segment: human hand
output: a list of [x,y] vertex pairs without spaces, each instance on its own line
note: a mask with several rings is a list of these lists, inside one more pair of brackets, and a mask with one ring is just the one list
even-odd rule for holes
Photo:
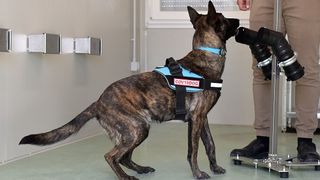
[[240,10],[244,11],[249,10],[250,6],[250,0],[237,0],[237,4],[238,4]]

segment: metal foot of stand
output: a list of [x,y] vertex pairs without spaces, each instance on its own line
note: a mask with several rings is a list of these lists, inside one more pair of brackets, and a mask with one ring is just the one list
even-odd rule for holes
[[[260,167],[269,169],[269,172],[274,171],[279,173],[280,178],[289,178],[289,170],[293,167],[310,167],[314,166],[316,171],[320,171],[320,162],[313,162],[307,163],[301,162],[296,158],[292,158],[288,155],[285,159],[277,154],[277,135],[278,125],[279,97],[280,87],[279,89],[280,82],[279,78],[280,72],[278,65],[277,60],[275,56],[273,56],[272,65],[272,123],[270,128],[270,132],[269,157],[266,159],[254,159],[245,157],[237,156],[232,156],[231,158],[235,165],[240,165],[243,163],[250,165],[252,165],[256,168]],[[280,20],[281,14],[281,0],[275,0],[274,17],[274,27],[275,31],[280,31],[281,19]]]
[[286,161],[286,166],[290,168],[293,167],[314,167],[315,172],[316,171],[320,171],[320,161],[316,162],[301,162],[296,158],[288,158]]
[[305,163],[307,162],[301,162],[296,158],[291,158],[289,154],[287,157],[283,157],[275,156],[274,155],[266,159],[257,159],[249,158],[241,156],[232,156],[231,158],[233,161],[234,165],[243,165],[241,164],[251,165],[255,168],[264,168],[269,169],[269,172],[274,171],[279,173],[279,177],[282,178],[289,178],[289,172],[291,168],[300,167],[314,167],[315,172],[316,171],[320,171],[320,161],[316,162],[311,162]]
[[286,166],[286,163],[284,159],[280,157],[274,156],[267,159],[255,159],[239,156],[234,156],[230,158],[234,161],[234,165],[242,165],[242,163],[246,163],[245,164],[254,166],[254,168],[265,168],[269,170],[269,172],[274,171],[279,173],[280,178],[288,178],[289,176],[289,170],[290,168]]

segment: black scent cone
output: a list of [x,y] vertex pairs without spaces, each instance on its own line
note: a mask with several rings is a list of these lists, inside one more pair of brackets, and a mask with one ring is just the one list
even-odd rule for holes
[[292,49],[290,45],[283,35],[282,33],[265,28],[260,28],[258,32],[257,38],[260,40],[264,43],[272,47],[272,50],[276,57],[279,62],[279,66],[283,68],[287,77],[287,80],[292,81],[298,80],[300,78],[304,75],[304,68],[298,63],[297,58],[295,53]]
[[278,65],[283,68],[288,81],[294,81],[300,78],[304,75],[304,68],[298,63],[295,52],[292,49],[290,45],[283,35],[282,33],[265,28],[260,28],[258,32],[248,29],[249,28],[240,27],[237,31],[235,38],[237,42],[244,44],[249,45],[252,53],[258,62],[258,67],[262,69],[263,73],[267,79],[271,79],[271,70],[272,72],[271,63],[272,59],[270,51],[268,47],[269,45],[272,49],[273,54],[277,57]]
[[257,40],[258,34],[257,32],[243,27],[239,27],[237,31],[235,38],[237,42],[244,44],[249,45],[251,52],[257,61],[257,65],[262,71],[264,75],[266,80],[271,80],[272,64],[272,55],[270,51],[267,46],[267,45],[259,43]]

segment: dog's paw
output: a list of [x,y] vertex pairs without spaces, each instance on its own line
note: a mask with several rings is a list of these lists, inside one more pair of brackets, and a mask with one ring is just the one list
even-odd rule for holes
[[155,169],[151,167],[141,167],[143,168],[139,168],[137,171],[138,174],[144,174],[152,172],[155,172]]
[[217,165],[209,167],[211,168],[211,169],[214,173],[215,174],[223,174],[227,171],[225,169]]
[[210,176],[205,172],[200,171],[194,175],[196,179],[210,179]]

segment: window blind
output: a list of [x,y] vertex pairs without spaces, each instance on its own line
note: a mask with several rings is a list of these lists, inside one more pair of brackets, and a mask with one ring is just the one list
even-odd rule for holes
[[[186,7],[188,6],[192,6],[194,8],[199,11],[205,11],[207,10],[208,2],[210,0],[160,0],[160,11],[186,11]],[[238,9],[238,7],[236,3],[236,0],[212,0],[212,1],[214,4],[217,11],[237,11]]]

